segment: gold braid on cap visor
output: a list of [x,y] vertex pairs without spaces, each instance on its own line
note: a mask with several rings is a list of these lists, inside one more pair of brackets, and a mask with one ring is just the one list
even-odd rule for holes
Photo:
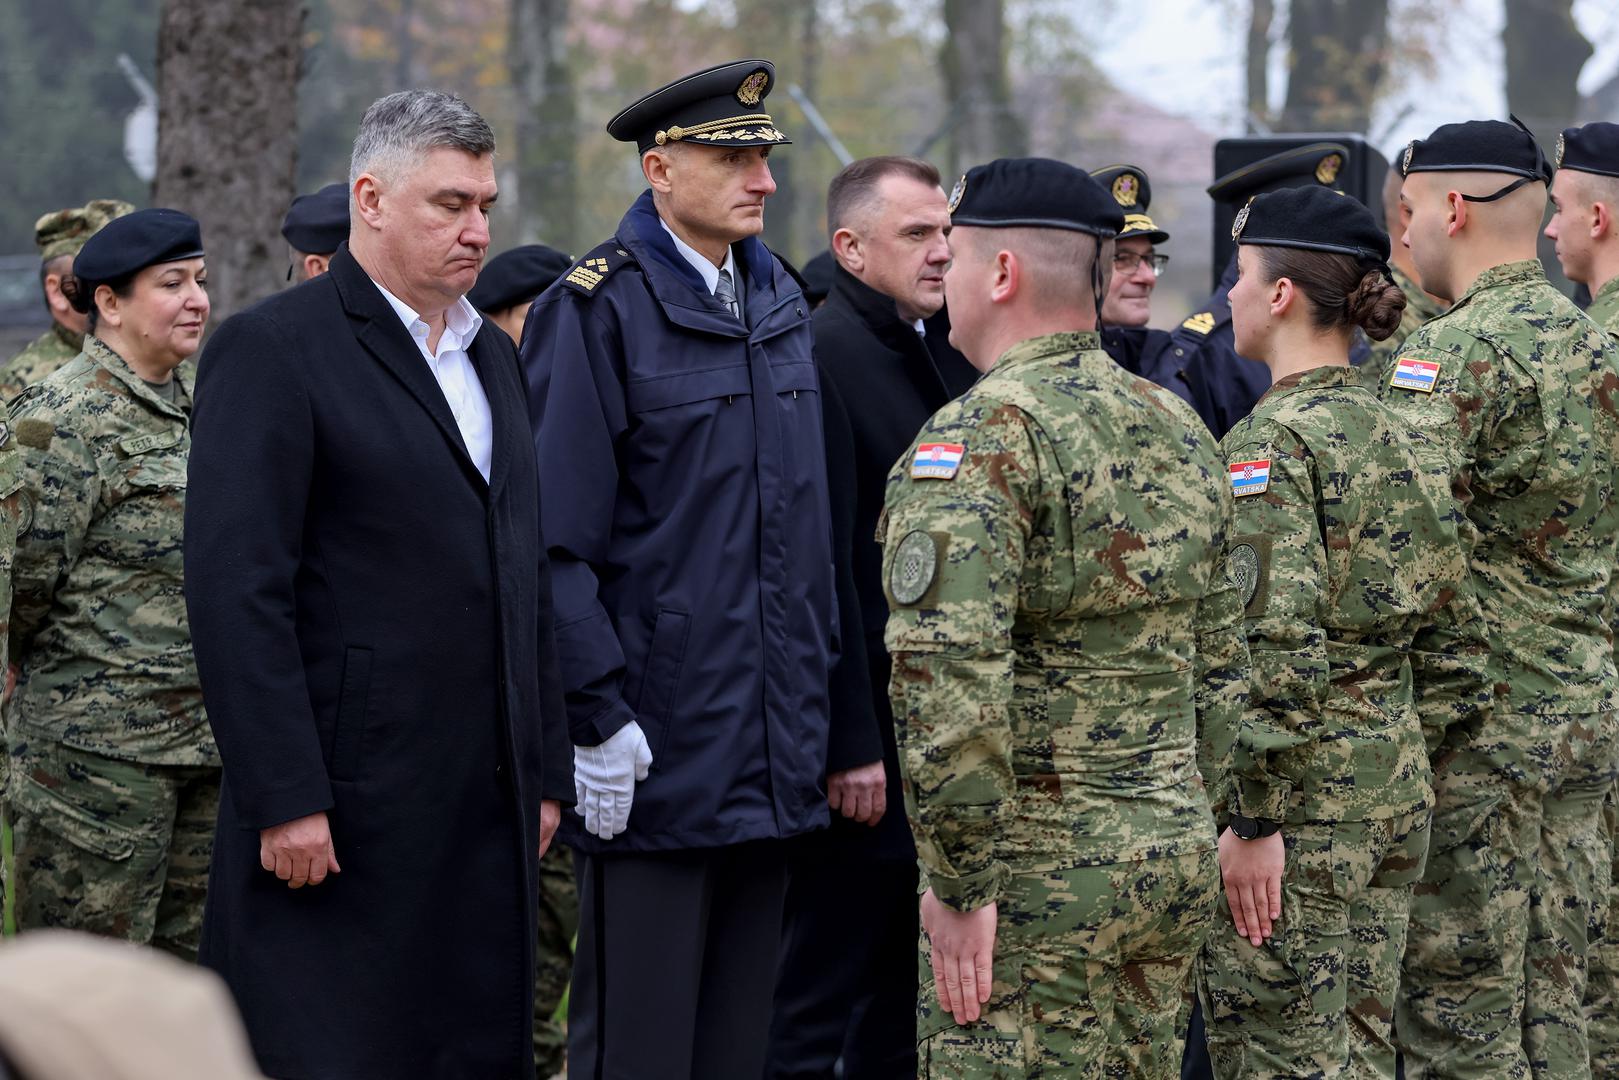
[[[786,137],[773,128],[773,120],[768,113],[742,115],[710,121],[686,127],[676,125],[656,133],[655,142],[660,145],[689,138],[704,139],[727,138],[725,139],[778,141]],[[755,131],[729,130],[739,125],[761,124],[765,126]]]

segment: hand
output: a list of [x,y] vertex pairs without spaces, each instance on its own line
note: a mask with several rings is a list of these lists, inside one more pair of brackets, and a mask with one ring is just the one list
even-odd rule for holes
[[884,815],[886,808],[886,775],[882,761],[828,774],[827,779],[828,803],[831,810],[840,811],[844,817],[869,826],[876,826]]
[[1230,909],[1237,934],[1246,937],[1256,949],[1272,936],[1274,923],[1281,918],[1281,882],[1285,861],[1285,846],[1281,832],[1252,840],[1241,840],[1228,828],[1219,836],[1219,862]]
[[944,905],[929,888],[922,896],[920,902],[921,922],[931,944],[931,960],[940,1006],[952,1014],[958,1024],[974,1023],[981,1014],[980,1006],[989,1000],[992,986],[992,965],[997,923],[997,904],[990,903],[967,913],[960,913]]
[[340,873],[326,813],[319,812],[261,830],[260,865],[296,890],[306,884],[317,885],[325,880],[329,872]]
[[538,848],[538,854],[540,858],[544,857],[551,844],[560,822],[560,802],[556,800],[542,800],[540,808],[540,840]]
[[654,758],[638,722],[631,721],[598,746],[574,746],[575,778],[577,801],[576,811],[584,816],[586,831],[603,839],[610,839],[625,830],[632,805],[635,783],[646,779]]

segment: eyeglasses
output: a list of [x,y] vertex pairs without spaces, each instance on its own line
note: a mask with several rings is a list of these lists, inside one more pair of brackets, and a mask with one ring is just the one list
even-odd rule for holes
[[1113,266],[1116,272],[1123,274],[1134,273],[1143,262],[1147,263],[1155,277],[1162,273],[1169,260],[1169,255],[1154,253],[1144,255],[1132,252],[1118,252],[1113,257]]

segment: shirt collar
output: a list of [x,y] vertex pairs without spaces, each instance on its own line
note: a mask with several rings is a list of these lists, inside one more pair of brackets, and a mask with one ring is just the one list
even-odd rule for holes
[[911,323],[911,325],[919,336],[925,337],[926,333],[925,320],[918,318]]
[[736,270],[734,251],[728,245],[723,267],[718,267],[680,238],[660,216],[658,220],[660,225],[673,241],[677,250],[693,267],[701,275],[710,295],[716,291],[721,268],[728,272],[734,288],[741,289]]
[[[446,334],[441,338],[438,352],[442,353],[447,347],[464,348],[476,335],[482,324],[482,317],[463,295],[446,312]],[[419,339],[425,347],[425,332],[428,326],[418,313],[380,284],[373,282],[392,307],[413,339]]]

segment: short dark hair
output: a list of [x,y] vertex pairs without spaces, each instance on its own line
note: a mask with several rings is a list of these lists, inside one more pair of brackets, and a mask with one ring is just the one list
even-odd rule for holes
[[844,167],[831,182],[828,192],[827,213],[829,235],[841,228],[859,211],[866,209],[875,198],[876,187],[883,178],[892,175],[903,175],[934,187],[942,186],[939,170],[929,162],[913,157],[897,155],[883,155],[857,160]]

